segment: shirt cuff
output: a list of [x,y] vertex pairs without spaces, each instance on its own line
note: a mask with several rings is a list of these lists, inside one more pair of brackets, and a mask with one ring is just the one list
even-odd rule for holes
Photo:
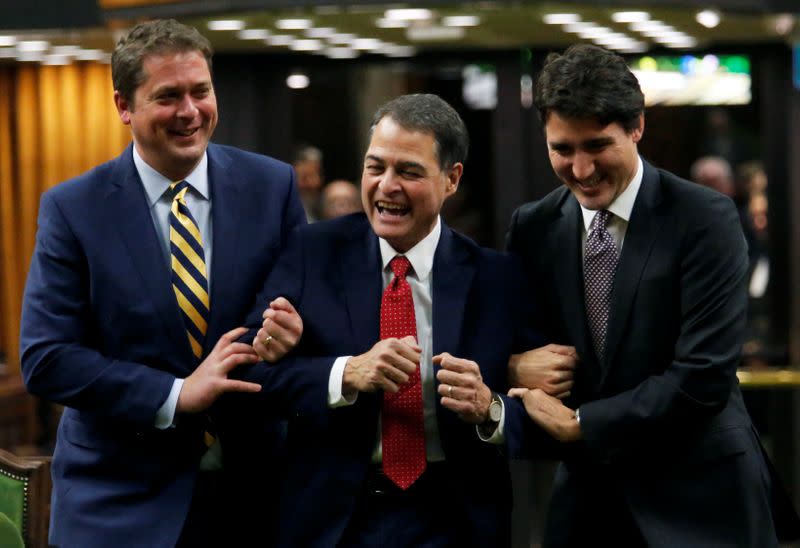
[[180,392],[184,383],[184,379],[175,378],[171,390],[166,400],[158,410],[156,414],[155,425],[156,429],[167,429],[175,426],[174,421],[177,404]]
[[500,419],[493,432],[489,432],[480,425],[476,425],[477,434],[482,441],[492,444],[499,445],[505,443],[504,427],[505,415],[505,405],[504,400],[500,397],[501,409],[501,414]]
[[357,398],[357,392],[351,399],[347,399],[342,392],[343,379],[345,367],[347,362],[352,356],[344,356],[336,359],[332,367],[329,379],[328,392],[328,404],[329,408],[334,408],[348,406],[354,404]]

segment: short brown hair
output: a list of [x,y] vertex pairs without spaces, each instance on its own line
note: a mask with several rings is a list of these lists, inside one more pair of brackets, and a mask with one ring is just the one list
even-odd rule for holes
[[124,37],[119,40],[111,59],[113,88],[132,106],[135,92],[145,79],[143,63],[146,56],[157,54],[198,51],[204,55],[210,72],[213,52],[210,42],[194,28],[180,23],[173,19],[146,22],[138,24]]

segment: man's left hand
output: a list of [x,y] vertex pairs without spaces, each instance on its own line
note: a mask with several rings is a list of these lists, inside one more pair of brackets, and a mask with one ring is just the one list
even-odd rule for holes
[[269,307],[263,313],[263,323],[252,343],[254,349],[261,359],[268,362],[276,362],[284,356],[296,346],[302,336],[303,328],[303,323],[301,318],[290,302],[285,297],[279,297],[270,303]]
[[575,411],[564,405],[562,401],[550,395],[539,389],[512,388],[509,392],[509,396],[521,398],[530,417],[535,422],[544,430],[558,441],[565,442],[577,441],[583,438],[580,426],[575,416]]
[[464,421],[474,424],[481,424],[487,420],[489,407],[492,395],[488,386],[483,382],[478,364],[473,361],[457,358],[446,352],[433,357],[433,362],[441,367],[437,374],[438,388],[442,406],[453,411]]

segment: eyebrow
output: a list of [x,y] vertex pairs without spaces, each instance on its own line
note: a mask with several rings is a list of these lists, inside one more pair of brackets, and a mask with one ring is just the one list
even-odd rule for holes
[[[417,162],[407,161],[399,161],[397,164],[397,168],[400,169],[415,168],[425,172],[425,166]],[[385,165],[385,160],[378,156],[369,154],[365,156],[365,161],[374,161]]]

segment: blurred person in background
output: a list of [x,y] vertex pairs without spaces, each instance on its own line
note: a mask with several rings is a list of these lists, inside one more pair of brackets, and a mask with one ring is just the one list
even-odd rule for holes
[[340,179],[329,182],[323,187],[320,202],[320,212],[322,220],[331,219],[364,210],[362,208],[359,188],[355,184],[346,180]]
[[323,183],[323,156],[321,150],[313,146],[307,145],[301,145],[296,148],[292,162],[296,175],[297,186],[308,222],[314,222],[320,218],[319,207],[320,193]]

